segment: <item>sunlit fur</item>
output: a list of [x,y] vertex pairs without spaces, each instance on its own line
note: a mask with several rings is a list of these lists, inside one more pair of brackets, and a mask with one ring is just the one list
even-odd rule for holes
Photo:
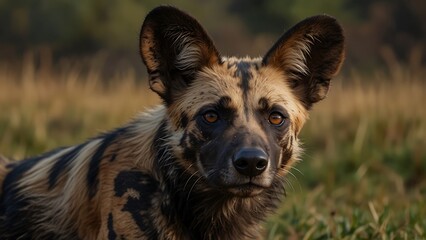
[[[254,239],[262,237],[262,223],[279,205],[285,194],[284,184],[286,175],[301,155],[298,136],[307,118],[311,105],[325,97],[331,79],[337,72],[343,59],[343,38],[341,29],[333,18],[325,16],[309,18],[284,35],[263,58],[249,58],[221,57],[206,33],[195,19],[173,7],[158,7],[148,14],[141,31],[141,54],[148,71],[150,87],[163,99],[164,103],[141,114],[125,125],[75,146],[62,148],[18,162],[11,162],[0,156],[0,235],[2,239]],[[266,167],[258,175],[250,176],[238,170],[233,163],[236,153],[247,146],[263,150],[268,158]],[[208,123],[203,120],[203,112],[210,109],[218,113],[218,123]],[[274,125],[267,119],[272,112],[279,112],[285,118],[282,125]]]

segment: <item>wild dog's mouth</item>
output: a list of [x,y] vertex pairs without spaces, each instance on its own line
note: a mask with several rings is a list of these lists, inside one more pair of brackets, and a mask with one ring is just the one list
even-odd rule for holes
[[235,196],[246,198],[244,197],[252,197],[260,194],[265,190],[265,186],[261,186],[252,182],[247,183],[238,185],[230,186],[224,189],[227,191],[227,192]]
[[266,182],[261,181],[257,181],[260,179],[248,179],[245,181],[240,181],[243,180],[231,182],[227,181],[226,183],[222,181],[211,181],[214,179],[209,179],[210,181],[208,181],[211,187],[212,187],[223,192],[223,193],[228,194],[233,196],[246,198],[247,197],[252,197],[261,194],[262,192],[270,187],[270,184]]

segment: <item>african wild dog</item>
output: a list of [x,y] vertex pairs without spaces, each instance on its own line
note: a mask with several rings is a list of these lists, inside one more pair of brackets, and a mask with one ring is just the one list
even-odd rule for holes
[[252,239],[260,236],[261,221],[276,208],[284,194],[284,177],[299,155],[298,135],[312,105],[325,97],[332,77],[337,73],[343,59],[344,39],[341,28],[334,18],[323,15],[309,18],[301,22],[284,34],[263,58],[231,58],[221,57],[205,31],[195,19],[172,7],[157,7],[148,14],[142,26],[140,38],[140,51],[148,72],[150,88],[162,98],[163,104],[143,114],[124,126],[75,146],[62,148],[0,168],[2,183],[0,202],[0,234],[2,239],[208,239]]

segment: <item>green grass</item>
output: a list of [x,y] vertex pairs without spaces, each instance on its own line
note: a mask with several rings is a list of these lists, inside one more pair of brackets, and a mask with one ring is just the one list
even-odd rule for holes
[[[328,98],[314,107],[311,116],[301,135],[306,150],[302,161],[295,166],[288,178],[287,195],[280,209],[266,223],[266,239],[426,239],[426,106],[426,85],[421,77],[426,75],[422,68],[414,69],[398,65],[388,73],[377,72],[369,76],[361,76],[354,73],[347,79],[340,77],[335,80]],[[158,98],[148,91],[146,84],[137,84],[133,72],[115,77],[108,86],[99,84],[100,76],[95,72],[84,76],[73,70],[65,73],[40,72],[29,66],[20,71],[12,72],[0,67],[0,153],[18,159],[64,145],[76,144],[100,132],[119,126],[146,107],[159,102]]]

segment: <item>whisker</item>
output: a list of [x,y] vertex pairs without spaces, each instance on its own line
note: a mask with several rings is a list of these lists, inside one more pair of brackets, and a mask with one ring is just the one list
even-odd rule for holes
[[[296,181],[299,187],[299,190],[302,191],[302,188],[300,182],[296,176],[290,171],[289,170],[285,170],[285,172],[291,175]],[[290,180],[285,179],[286,182],[290,184],[293,190],[295,191],[295,189],[290,182]]]
[[197,183],[202,177],[199,177],[193,184],[189,192],[188,193],[187,197],[187,201],[189,201],[189,198],[191,193],[193,189]]
[[295,166],[291,166],[290,168],[295,170],[303,176],[304,176],[303,172],[302,172],[297,168]]
[[299,180],[297,178],[291,171],[284,169],[285,173],[290,174],[294,179]]
[[286,179],[284,180],[287,185],[289,185],[294,192],[296,191],[293,185],[290,180]]
[[185,191],[187,185],[193,176],[194,176],[200,172],[198,171],[197,171],[193,173],[188,179],[185,184],[183,188],[183,191]]

